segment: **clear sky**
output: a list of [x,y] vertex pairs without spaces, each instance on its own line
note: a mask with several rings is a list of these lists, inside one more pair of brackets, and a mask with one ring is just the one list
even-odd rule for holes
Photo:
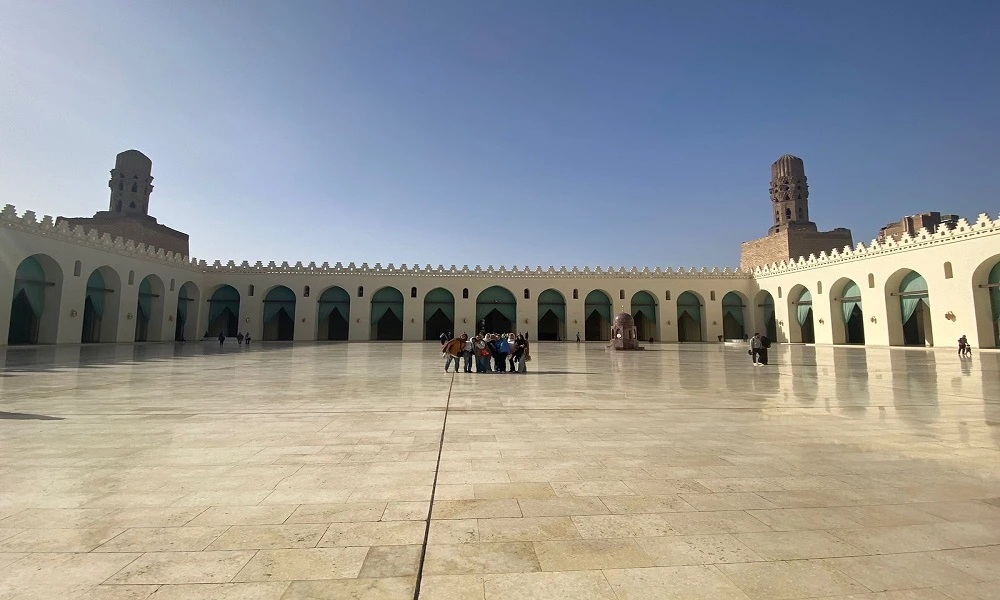
[[760,236],[770,227],[769,164],[785,152],[804,158],[809,179],[812,218],[822,228],[851,227],[857,241],[869,241],[885,223],[916,212],[937,210],[971,217],[1000,208],[1000,2],[887,1],[679,2],[560,0],[503,1],[435,0],[408,1],[50,1],[0,0],[0,202],[52,215],[85,216],[107,208],[109,171],[119,150],[138,148],[154,161],[151,212],[161,223],[190,233],[192,254],[205,259],[506,265],[736,266],[741,241]]

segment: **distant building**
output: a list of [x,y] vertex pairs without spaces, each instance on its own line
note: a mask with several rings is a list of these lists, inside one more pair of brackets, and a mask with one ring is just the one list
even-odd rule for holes
[[774,220],[767,236],[746,242],[741,245],[741,269],[750,270],[754,267],[776,263],[802,256],[806,257],[853,245],[851,230],[842,227],[821,233],[815,223],[809,220],[809,191],[802,159],[786,153],[771,165],[770,195]]
[[960,217],[953,214],[942,214],[938,212],[925,212],[914,215],[905,216],[897,222],[890,223],[879,230],[878,239],[882,243],[890,237],[898,241],[904,233],[912,236],[923,227],[930,233],[934,233],[941,224],[945,224],[949,230],[954,228]]
[[138,150],[128,150],[118,154],[109,184],[111,195],[108,210],[99,212],[89,218],[83,217],[75,218],[59,217],[57,221],[65,221],[71,226],[81,225],[86,229],[95,229],[100,233],[131,240],[185,256],[189,256],[189,238],[187,234],[157,223],[156,219],[148,214],[149,200],[152,191],[151,160]]

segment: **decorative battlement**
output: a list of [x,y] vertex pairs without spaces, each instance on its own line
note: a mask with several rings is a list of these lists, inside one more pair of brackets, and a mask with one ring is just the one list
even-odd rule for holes
[[933,234],[922,228],[912,236],[905,232],[898,241],[891,237],[882,242],[874,239],[867,247],[862,243],[858,243],[855,247],[845,246],[842,252],[834,249],[830,254],[822,251],[818,257],[811,253],[808,258],[800,257],[796,260],[784,261],[754,268],[753,273],[754,278],[773,276],[820,266],[870,258],[893,252],[901,252],[937,244],[950,243],[982,235],[1000,235],[1000,217],[994,220],[984,213],[979,215],[977,221],[971,224],[964,218],[958,220],[954,227],[950,228],[945,224],[941,224]]
[[19,216],[14,205],[7,204],[0,213],[0,222],[4,226],[22,231],[116,252],[123,255],[160,261],[206,273],[271,274],[294,275],[337,274],[341,275],[472,276],[487,275],[494,278],[523,278],[528,277],[547,278],[562,277],[621,278],[643,277],[650,278],[685,277],[714,278],[747,278],[751,276],[746,271],[703,267],[686,269],[635,267],[580,268],[576,267],[524,267],[462,266],[438,267],[401,264],[398,268],[391,263],[384,267],[379,262],[371,266],[365,262],[359,266],[352,262],[345,266],[340,261],[331,266],[327,261],[321,264],[297,262],[292,266],[286,261],[276,264],[274,260],[266,264],[260,261],[252,264],[245,260],[238,265],[232,260],[224,264],[217,259],[211,266],[205,261],[179,255],[119,237],[113,238],[108,234],[100,234],[96,229],[86,230],[81,226],[71,227],[64,221],[57,222],[48,214],[39,222],[34,211],[26,210]]
[[66,221],[57,221],[47,214],[39,222],[34,211],[26,210],[19,216],[14,205],[6,204],[0,214],[0,222],[3,226],[25,232],[115,252],[122,255],[168,263],[172,265],[193,269],[206,268],[206,261],[198,261],[179,254],[119,237],[113,237],[109,234],[101,234],[95,229],[86,230],[81,226],[72,226]]

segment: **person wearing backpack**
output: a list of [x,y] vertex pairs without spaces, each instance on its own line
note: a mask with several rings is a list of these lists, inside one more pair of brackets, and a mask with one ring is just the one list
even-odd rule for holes
[[761,365],[768,365],[768,350],[771,345],[771,341],[765,334],[760,337],[761,348],[760,361]]

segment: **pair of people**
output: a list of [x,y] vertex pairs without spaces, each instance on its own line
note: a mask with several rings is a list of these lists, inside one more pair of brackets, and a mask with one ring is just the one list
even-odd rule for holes
[[759,333],[755,333],[750,340],[750,348],[748,352],[752,358],[753,366],[763,366],[768,364],[767,350],[770,345],[770,340],[765,336],[763,336]]
[[972,355],[971,344],[967,341],[967,336],[963,334],[958,341],[958,354],[960,358],[969,357],[970,359]]
[[463,333],[460,337],[445,341],[442,347],[442,351],[446,359],[444,369],[446,373],[454,360],[456,374],[459,370],[459,364],[460,358],[464,358],[464,368],[465,372],[471,372],[472,359],[473,353],[473,342],[469,339],[467,334]]

